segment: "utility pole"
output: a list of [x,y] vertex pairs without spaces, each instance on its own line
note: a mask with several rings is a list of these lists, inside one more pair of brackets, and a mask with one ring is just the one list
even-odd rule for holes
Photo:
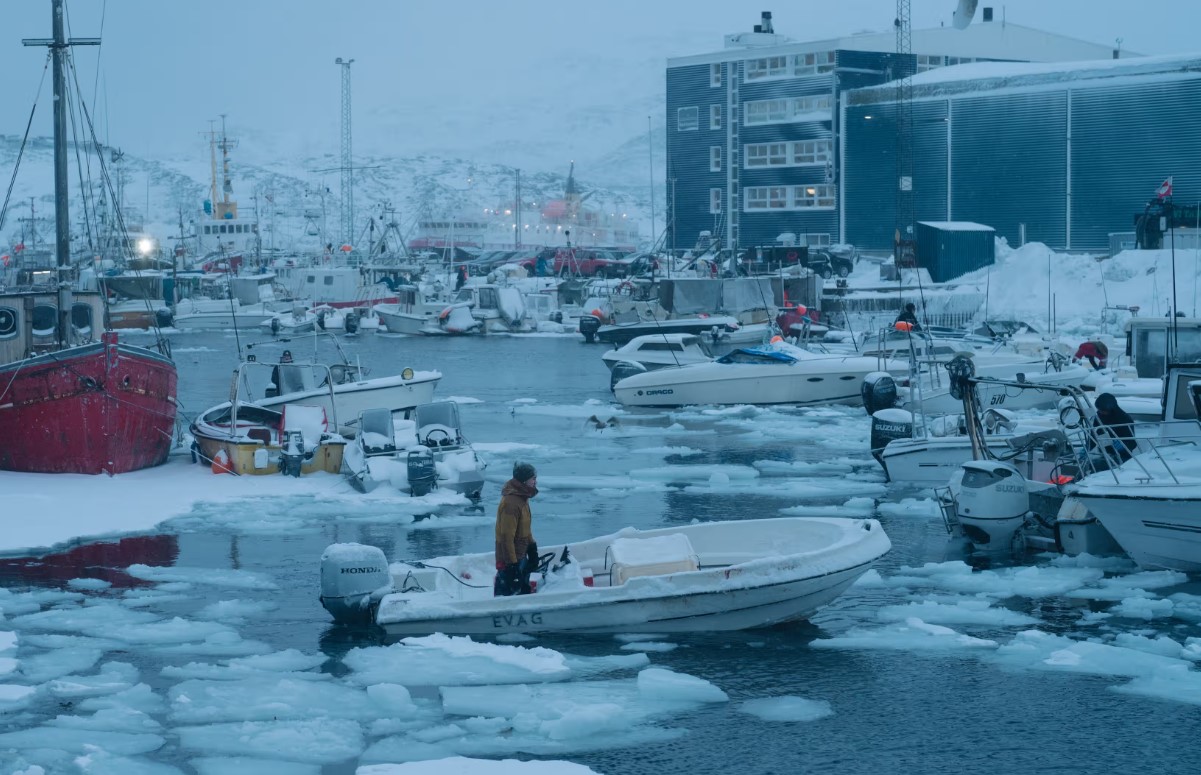
[[909,265],[916,266],[914,223],[913,164],[912,77],[915,67],[912,60],[912,41],[910,21],[911,0],[897,0],[897,14],[894,23],[896,35],[896,58],[893,73],[896,82],[897,172],[895,249],[894,259],[899,279],[902,268]]
[[521,219],[522,215],[521,186],[521,172],[519,168],[515,170],[516,176],[516,194],[514,210],[514,230],[515,234],[514,243],[515,250],[521,250]]
[[338,57],[334,62],[342,68],[341,91],[341,236],[343,245],[350,245],[353,237],[354,208],[353,203],[352,129],[351,96],[351,71],[350,67],[354,60]]

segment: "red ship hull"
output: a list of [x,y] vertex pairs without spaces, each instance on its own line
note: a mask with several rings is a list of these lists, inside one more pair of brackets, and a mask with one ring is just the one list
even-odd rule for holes
[[118,474],[158,465],[166,461],[172,445],[176,411],[177,372],[173,362],[151,350],[120,344],[112,332],[104,333],[102,342],[57,351],[0,366],[0,470],[40,473]]

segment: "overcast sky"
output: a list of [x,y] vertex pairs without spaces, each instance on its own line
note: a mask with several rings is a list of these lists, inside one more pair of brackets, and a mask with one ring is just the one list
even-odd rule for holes
[[[355,147],[404,154],[428,150],[442,117],[456,116],[458,129],[447,143],[460,146],[488,136],[490,123],[503,111],[512,125],[529,124],[529,139],[554,129],[554,110],[593,104],[622,111],[622,94],[631,96],[630,114],[644,127],[654,97],[662,94],[665,58],[718,50],[724,34],[751,29],[761,10],[774,10],[776,32],[804,41],[866,30],[891,31],[895,8],[894,0],[832,0],[753,5],[727,0],[607,0],[587,4],[566,0],[181,0],[67,0],[72,35],[104,37],[101,49],[80,49],[76,59],[86,94],[96,90],[101,135],[139,155],[206,154],[200,134],[221,112],[261,145],[302,138],[306,152],[338,152],[340,77],[335,57],[353,58]],[[993,4],[1010,21],[1112,46],[1120,36],[1123,48],[1147,54],[1201,51],[1201,1],[1160,3],[1125,0],[1011,0]],[[20,135],[41,74],[44,53],[21,47],[21,38],[50,36],[50,0],[5,0],[0,7],[0,89],[6,109],[0,118],[0,134]],[[956,0],[913,0],[913,28],[936,26],[949,19]],[[430,131],[421,135],[392,131],[397,115]],[[38,115],[49,115],[49,99],[43,96]],[[38,121],[44,135],[49,120]]]

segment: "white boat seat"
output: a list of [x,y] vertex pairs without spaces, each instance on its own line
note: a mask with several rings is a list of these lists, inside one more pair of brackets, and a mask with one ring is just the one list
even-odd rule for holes
[[699,570],[698,558],[687,536],[680,532],[666,535],[643,538],[616,538],[607,551],[612,586],[618,586],[635,577],[660,575]]
[[377,408],[362,411],[359,415],[358,431],[361,445],[366,456],[387,455],[394,454],[397,449],[392,412],[386,408]]

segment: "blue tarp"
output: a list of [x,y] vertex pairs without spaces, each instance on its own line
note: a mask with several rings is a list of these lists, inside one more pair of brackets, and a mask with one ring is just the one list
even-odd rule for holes
[[739,348],[717,359],[718,363],[745,363],[766,360],[773,360],[784,363],[794,363],[798,359],[786,353],[766,348]]

